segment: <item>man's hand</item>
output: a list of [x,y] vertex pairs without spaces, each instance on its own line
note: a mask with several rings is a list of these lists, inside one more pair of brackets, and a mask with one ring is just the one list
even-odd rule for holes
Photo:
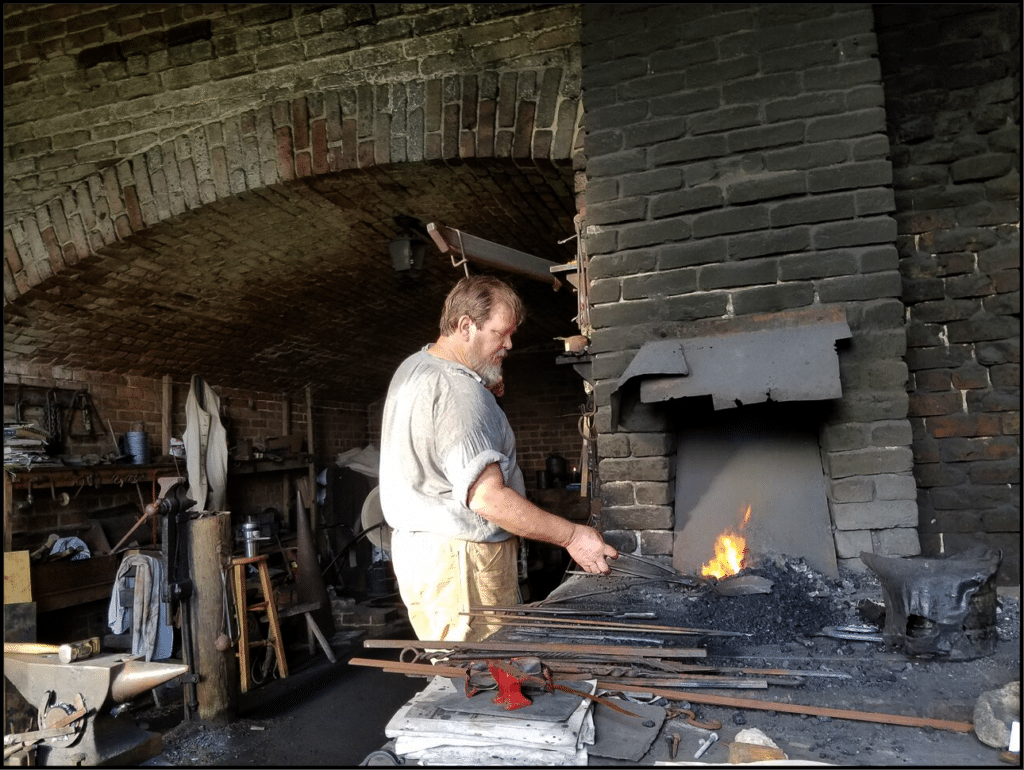
[[573,533],[565,547],[569,554],[574,560],[585,572],[595,574],[606,574],[611,571],[606,559],[614,559],[618,557],[617,550],[604,542],[603,538],[597,530],[591,527],[582,525],[574,525]]
[[600,574],[611,572],[606,559],[619,557],[617,550],[606,544],[597,530],[591,527],[577,524],[543,510],[512,489],[505,486],[499,465],[494,463],[487,466],[468,490],[467,504],[469,508],[487,520],[496,524],[512,534],[562,546],[585,572]]

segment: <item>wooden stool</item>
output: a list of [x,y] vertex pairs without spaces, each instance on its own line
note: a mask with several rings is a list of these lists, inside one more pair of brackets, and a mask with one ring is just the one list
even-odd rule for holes
[[299,604],[281,608],[278,613],[280,618],[286,618],[303,614],[305,618],[307,629],[307,640],[310,656],[315,652],[314,637],[319,643],[330,663],[337,663],[336,658],[328,641],[313,618],[311,613],[320,609],[320,603],[313,603]]
[[[276,604],[270,578],[266,555],[258,555],[254,557],[234,557],[231,564],[232,581],[239,634],[238,638],[241,691],[247,693],[252,685],[251,658],[250,648],[271,645],[275,651],[279,676],[285,679],[288,675],[287,665]],[[250,642],[249,638],[247,613],[251,612],[265,611],[268,619],[268,640]],[[251,564],[257,567],[263,600],[251,605],[247,603],[246,582],[246,567]]]

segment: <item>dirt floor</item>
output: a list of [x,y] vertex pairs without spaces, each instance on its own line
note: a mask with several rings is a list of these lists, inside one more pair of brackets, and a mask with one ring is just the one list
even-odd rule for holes
[[[717,740],[698,761],[692,757],[707,731],[694,729],[681,716],[668,721],[640,764],[726,764],[730,745],[741,730],[756,729],[782,749],[790,761],[848,766],[1006,766],[1000,750],[984,744],[973,732],[898,725],[889,715],[971,724],[978,696],[1020,679],[1021,622],[1019,588],[999,591],[996,606],[995,640],[992,652],[968,661],[909,655],[882,642],[841,639],[820,635],[825,627],[866,626],[865,612],[884,606],[881,588],[873,573],[843,573],[838,580],[825,579],[797,563],[766,565],[757,576],[773,583],[770,593],[722,597],[663,583],[639,584],[625,592],[616,589],[587,599],[596,606],[608,601],[636,608],[657,603],[664,620],[687,627],[739,632],[750,636],[698,636],[708,652],[707,661],[723,666],[819,672],[828,676],[807,676],[762,690],[694,689],[690,701],[653,700],[656,705],[690,707],[698,721],[721,724]],[[268,681],[242,699],[237,720],[221,726],[181,721],[181,701],[165,694],[163,708],[138,709],[130,718],[164,735],[164,753],[144,764],[174,766],[355,766],[389,744],[383,729],[393,714],[426,684],[426,680],[345,664],[349,657],[397,658],[397,651],[363,649],[359,632],[342,629],[332,642],[339,662],[297,652],[288,679]],[[700,702],[701,694],[767,702],[761,707],[714,705]],[[824,708],[848,711],[863,718],[838,718],[812,713]],[[590,754],[590,766],[622,766],[622,761]],[[587,589],[612,586],[618,578],[588,578]],[[671,734],[680,733],[676,761],[669,760]],[[399,626],[391,635],[405,639],[409,629]]]

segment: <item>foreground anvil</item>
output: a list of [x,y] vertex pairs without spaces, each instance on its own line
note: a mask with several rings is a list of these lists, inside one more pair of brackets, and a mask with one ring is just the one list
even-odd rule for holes
[[159,753],[162,747],[161,736],[141,730],[128,721],[118,720],[109,713],[113,704],[122,703],[163,683],[188,672],[187,665],[147,662],[135,656],[122,654],[103,654],[85,660],[62,663],[56,654],[32,654],[13,653],[4,655],[4,674],[28,702],[38,708],[38,731],[5,737],[5,745],[19,741],[36,747],[38,765],[62,766],[136,763]]

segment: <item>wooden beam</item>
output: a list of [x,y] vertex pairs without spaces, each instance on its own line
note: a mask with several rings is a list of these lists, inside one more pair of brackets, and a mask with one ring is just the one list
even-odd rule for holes
[[306,405],[307,451],[311,461],[308,470],[308,481],[310,522],[314,536],[314,541],[319,552],[320,544],[315,534],[319,531],[318,524],[319,513],[316,498],[316,476],[315,463],[311,460],[315,457],[314,446],[314,430],[312,414],[313,410],[313,401],[311,389],[308,385],[305,389]]
[[164,375],[162,382],[162,400],[161,423],[161,443],[162,453],[165,457],[170,455],[170,443],[172,427],[172,383],[170,375]]

